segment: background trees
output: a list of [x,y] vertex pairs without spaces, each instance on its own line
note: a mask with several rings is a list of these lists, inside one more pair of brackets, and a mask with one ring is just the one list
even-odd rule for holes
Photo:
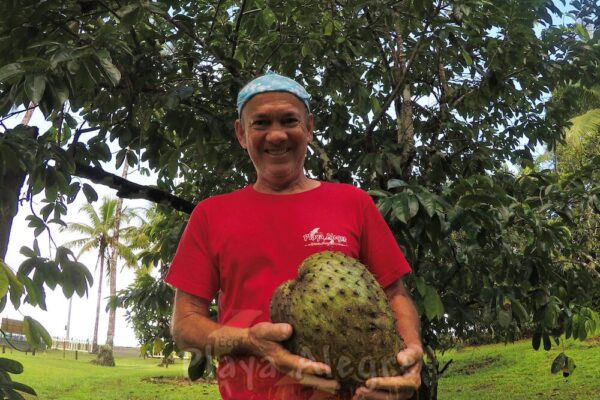
[[[538,0],[486,1],[332,1],[294,0],[283,3],[265,0],[219,1],[49,1],[15,0],[0,4],[0,113],[6,117],[17,107],[37,106],[53,125],[46,133],[20,127],[5,130],[0,138],[1,176],[6,180],[26,175],[23,197],[45,196],[47,211],[36,222],[40,234],[48,223],[59,222],[68,204],[81,191],[92,202],[96,195],[85,179],[114,188],[119,196],[154,200],[163,218],[155,235],[161,246],[143,257],[166,268],[192,205],[204,197],[243,186],[254,178],[251,164],[235,141],[231,128],[235,115],[235,96],[245,81],[269,68],[297,78],[312,95],[317,129],[306,168],[316,178],[352,183],[372,191],[414,268],[410,283],[423,316],[423,327],[431,361],[435,364],[434,350],[481,332],[505,340],[530,331],[535,346],[551,347],[551,339],[565,332],[583,337],[593,332],[598,278],[597,253],[579,242],[575,233],[588,214],[599,212],[598,160],[588,159],[566,174],[531,169],[536,146],[545,145],[553,152],[562,139],[573,109],[553,100],[559,89],[574,86],[591,91],[598,80],[598,20],[594,1],[572,1],[569,16],[563,15],[564,3]],[[143,187],[106,172],[103,165],[124,163],[149,169],[158,177],[155,187]],[[17,190],[8,201],[4,218],[8,221],[20,195]],[[527,167],[518,175],[513,166]],[[563,17],[567,24],[554,25]]]
[[[126,209],[120,213],[116,213],[119,206],[118,199],[104,198],[98,211],[89,203],[84,205],[80,210],[89,218],[89,223],[81,222],[69,222],[63,229],[85,235],[64,245],[70,248],[80,248],[79,255],[91,251],[97,252],[97,267],[99,266],[97,289],[97,300],[95,321],[92,342],[92,353],[98,353],[98,328],[100,316],[102,293],[102,283],[104,278],[105,264],[109,265],[109,272],[107,276],[109,280],[116,279],[117,268],[116,263],[119,256],[130,266],[137,266],[137,259],[130,245],[130,240],[132,236],[132,227],[126,225],[136,216],[132,209]],[[109,334],[112,327],[112,333],[114,337],[114,321],[109,327]],[[121,221],[127,226],[121,228]],[[112,342],[108,343],[108,335],[106,344],[112,346]],[[116,288],[110,295],[115,296]]]

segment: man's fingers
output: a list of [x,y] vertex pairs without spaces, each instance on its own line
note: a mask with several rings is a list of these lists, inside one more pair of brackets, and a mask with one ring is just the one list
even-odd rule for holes
[[281,356],[277,364],[289,371],[295,372],[298,374],[325,375],[331,375],[331,368],[328,364],[313,361],[309,359],[298,356],[288,352],[284,352]]
[[413,377],[399,376],[392,377],[382,377],[372,378],[367,381],[366,385],[368,389],[372,389],[394,391],[413,391],[418,389],[420,382],[417,382]]
[[254,330],[255,337],[256,336],[263,340],[267,340],[271,341],[280,342],[289,338],[292,334],[293,329],[291,325],[286,323],[278,323],[274,324],[268,323],[259,323],[252,328],[250,328]]
[[421,361],[423,356],[422,352],[418,349],[412,347],[408,347],[397,354],[397,360],[399,364],[403,366],[408,367],[417,363]]
[[300,377],[295,374],[290,375],[296,380],[303,385],[309,386],[324,392],[331,393],[335,393],[340,389],[340,385],[336,380],[322,378],[314,375],[308,374],[300,374]]

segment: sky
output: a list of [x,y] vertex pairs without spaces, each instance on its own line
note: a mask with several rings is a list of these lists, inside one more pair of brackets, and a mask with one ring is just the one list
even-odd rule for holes
[[[21,319],[25,316],[30,316],[37,320],[45,327],[52,337],[64,339],[68,320],[69,301],[64,297],[61,287],[57,286],[54,291],[46,287],[46,299],[47,311],[25,304],[15,311],[10,302],[0,314],[1,318]],[[94,274],[94,284],[89,290],[87,296],[80,298],[75,294],[72,299],[71,321],[69,335],[73,340],[92,341],[97,295],[98,272],[96,268],[97,253],[91,252],[81,256],[79,260]],[[29,204],[24,203],[13,221],[11,236],[5,261],[15,272],[25,258],[19,251],[22,246],[32,247],[34,237],[32,228],[29,228],[25,217],[30,214]],[[133,330],[126,322],[123,309],[118,309],[114,342],[115,346],[138,346]],[[105,310],[108,293],[108,285],[105,278],[102,289],[102,300],[98,337],[98,344],[105,344],[108,319],[108,314]],[[88,223],[85,216],[79,212],[81,206],[87,202],[81,190],[74,203],[68,205],[68,214],[63,218],[66,222],[73,221]],[[119,273],[117,277],[117,290],[124,288],[134,281],[134,270],[119,266]],[[82,236],[75,233],[59,232],[57,225],[51,225],[53,238],[59,246]],[[99,201],[92,204],[98,206],[104,196],[116,197],[116,191],[81,178],[81,181],[92,185],[98,193]],[[30,122],[30,126],[38,126],[43,133],[49,126],[37,109]],[[48,256],[51,250],[54,256],[54,250],[49,249],[47,232],[37,237],[42,256]],[[129,180],[146,185],[155,183],[151,177],[142,176],[134,171],[128,176]],[[138,207],[149,208],[151,204],[147,201],[126,199],[123,204],[131,208]],[[22,114],[4,123],[10,128],[21,122]],[[34,209],[39,210],[43,196],[38,195],[34,200]],[[115,171],[114,166],[107,164],[103,166],[107,171],[120,175],[120,171]],[[78,249],[74,249],[74,254],[78,255]]]

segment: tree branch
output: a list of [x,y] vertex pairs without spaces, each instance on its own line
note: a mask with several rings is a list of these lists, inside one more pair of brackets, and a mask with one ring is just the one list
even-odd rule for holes
[[[206,42],[199,37],[194,33],[189,31],[177,21],[172,18],[169,14],[165,13],[151,12],[153,14],[167,21],[176,28],[192,39],[195,43],[208,50],[210,48],[206,44]],[[235,66],[233,62],[225,59],[222,59],[216,55],[213,54],[216,60],[227,69],[232,76],[236,78],[240,78],[240,73],[239,69]]]
[[323,163],[323,167],[325,171],[325,174],[327,181],[332,181],[334,174],[331,161],[327,153],[320,143],[316,137],[311,141],[310,145],[318,154]]
[[207,36],[206,39],[207,42],[210,42],[215,24],[217,19],[220,8],[222,4],[223,0],[219,0],[219,1],[215,10],[215,13]]
[[153,187],[138,184],[106,171],[99,167],[95,167],[77,163],[74,175],[91,180],[92,182],[106,186],[117,190],[117,196],[122,198],[135,199],[144,199],[158,204],[167,205],[177,210],[189,214],[193,211],[195,204],[186,200],[164,191]]
[[232,59],[235,55],[235,52],[237,47],[238,41],[239,30],[241,25],[242,16],[243,16],[246,5],[246,0],[243,0],[238,14],[236,19],[236,23],[235,28],[233,35],[233,41],[231,55]]
[[22,113],[25,112],[31,111],[37,108],[37,104],[33,103],[30,103],[34,105],[31,105],[23,110],[19,110],[8,114],[0,120],[0,122],[3,122],[8,119],[14,116]]
[[431,22],[429,18],[426,24],[421,35],[420,36],[408,59],[395,87],[382,106],[381,110],[377,116],[370,123],[365,132],[366,135],[370,135],[386,113],[394,100],[403,88],[409,71],[424,41],[428,29]]

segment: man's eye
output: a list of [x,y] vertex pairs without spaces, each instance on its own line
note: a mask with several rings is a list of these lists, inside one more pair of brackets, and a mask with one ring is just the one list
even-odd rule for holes
[[297,124],[298,123],[298,119],[296,118],[287,118],[282,121],[283,125],[289,126],[293,126]]
[[252,126],[257,127],[263,127],[268,125],[268,121],[264,120],[256,120],[252,122]]

